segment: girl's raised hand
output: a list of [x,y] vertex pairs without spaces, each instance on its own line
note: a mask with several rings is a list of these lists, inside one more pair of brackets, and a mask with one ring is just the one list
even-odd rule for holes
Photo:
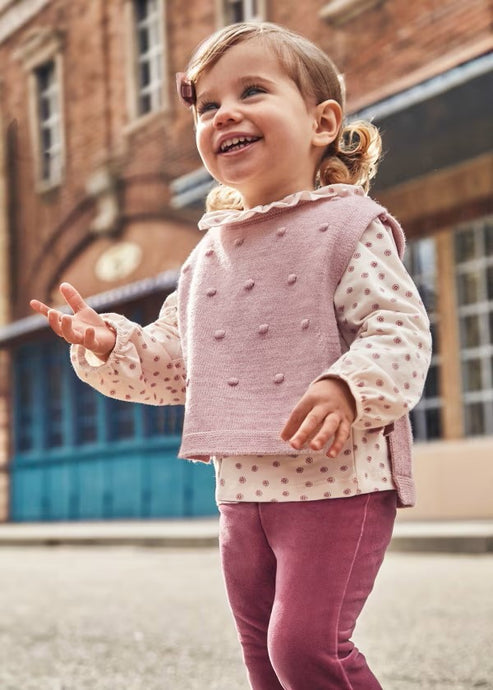
[[106,360],[114,347],[116,339],[115,332],[106,323],[99,314],[88,305],[74,287],[68,283],[61,283],[60,292],[73,312],[73,315],[64,313],[52,308],[37,300],[31,300],[30,306],[47,319],[50,326],[55,333],[71,344],[81,345],[91,351],[101,359]]
[[326,378],[311,384],[292,412],[281,433],[281,438],[289,443],[295,449],[300,451],[306,444],[313,450],[321,450],[332,437],[332,442],[326,454],[330,457],[336,457],[349,437],[352,423],[356,413],[356,404],[348,385],[340,379]]

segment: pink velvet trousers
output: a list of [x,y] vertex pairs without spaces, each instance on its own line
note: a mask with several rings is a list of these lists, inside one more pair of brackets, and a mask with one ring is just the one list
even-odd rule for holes
[[236,624],[251,687],[256,690],[381,690],[381,686],[369,668],[364,657],[351,640],[356,621],[372,588],[391,536],[396,510],[396,495],[393,490],[345,498],[293,503],[241,503],[220,505],[220,541],[223,570],[229,601]]

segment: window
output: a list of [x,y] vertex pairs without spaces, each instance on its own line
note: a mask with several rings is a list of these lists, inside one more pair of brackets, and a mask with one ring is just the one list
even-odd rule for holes
[[144,421],[144,434],[147,436],[180,436],[182,432],[183,422],[184,407],[180,406],[147,406]]
[[64,342],[27,343],[18,348],[14,356],[14,453],[28,460],[45,458],[54,453],[71,451],[75,448],[89,451],[109,446],[115,442],[124,441],[140,443],[145,439],[161,437],[180,437],[182,430],[184,408],[180,406],[166,406],[162,407],[125,402],[105,397],[77,378],[71,367],[68,349]]
[[50,185],[59,183],[62,175],[62,148],[60,102],[60,98],[57,75],[56,64],[53,60],[42,65],[35,70],[39,151],[39,168],[41,181]]
[[454,251],[456,271],[456,289],[461,356],[464,421],[466,435],[493,434],[493,218],[488,218],[458,229],[454,236]]
[[134,7],[135,33],[136,79],[137,101],[137,115],[140,116],[160,109],[164,106],[163,71],[164,48],[163,43],[163,13],[162,0],[135,0]]
[[431,330],[433,341],[433,352],[430,367],[421,400],[411,413],[411,418],[415,439],[423,441],[442,437],[441,409],[442,405],[439,388],[440,350],[437,327],[438,319],[436,299],[437,295],[436,286],[437,277],[436,264],[436,244],[434,238],[426,238],[409,242],[406,255],[406,265],[416,284],[430,319]]
[[221,6],[222,23],[225,25],[245,21],[262,21],[265,16],[265,0],[220,0]]
[[36,399],[35,381],[36,373],[36,361],[34,357],[22,357],[17,360],[14,370],[15,405],[14,410],[14,445],[17,451],[21,453],[25,453],[33,450],[36,442],[34,425],[36,421],[35,419]]
[[21,40],[14,55],[21,63],[26,74],[29,99],[29,108],[30,130],[32,137],[33,160],[35,167],[34,173],[37,190],[41,192],[60,184],[62,180],[65,156],[63,109],[64,104],[62,71],[63,63],[63,32],[48,26],[34,28],[28,33],[25,39]]
[[58,347],[48,350],[43,357],[43,387],[45,391],[44,421],[45,435],[45,446],[49,448],[61,447],[65,444],[64,431],[64,363],[63,361],[67,353]]

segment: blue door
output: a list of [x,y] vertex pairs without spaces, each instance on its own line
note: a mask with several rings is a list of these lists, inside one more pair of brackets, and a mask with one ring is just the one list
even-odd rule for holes
[[104,397],[79,380],[70,365],[67,347],[63,343],[50,341],[20,346],[14,354],[14,452],[11,461],[10,491],[11,521],[77,520],[181,517],[215,515],[217,511],[214,500],[214,480],[212,468],[201,463],[193,464],[177,458],[183,419],[182,406],[157,407],[121,402]]

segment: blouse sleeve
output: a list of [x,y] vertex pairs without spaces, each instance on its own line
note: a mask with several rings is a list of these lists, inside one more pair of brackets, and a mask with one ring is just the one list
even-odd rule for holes
[[116,345],[105,363],[92,353],[81,346],[71,346],[71,361],[79,378],[104,394],[118,399],[155,405],[166,405],[183,404],[185,400],[185,369],[181,350],[177,319],[177,299],[175,291],[166,300],[161,310],[157,321],[143,327],[118,314],[102,314],[104,320],[116,330]]
[[417,289],[399,257],[390,227],[376,219],[366,230],[335,292],[334,301],[344,353],[320,378],[338,377],[347,383],[356,401],[357,411],[353,427],[361,429],[385,427],[407,413],[420,399],[431,357],[431,338],[428,318]]

